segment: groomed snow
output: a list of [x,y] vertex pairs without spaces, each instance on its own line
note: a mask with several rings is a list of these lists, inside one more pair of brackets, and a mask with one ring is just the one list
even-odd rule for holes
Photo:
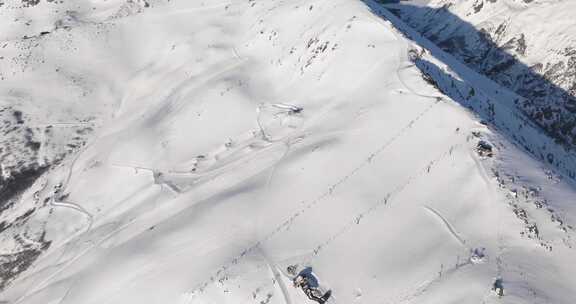
[[[566,226],[574,222],[573,189],[496,132],[478,122],[478,118],[428,84],[407,57],[411,44],[360,0],[263,0],[197,1],[177,0],[130,10],[109,5],[81,12],[66,35],[85,39],[77,54],[59,59],[50,43],[58,44],[59,31],[46,38],[47,59],[64,61],[94,81],[94,89],[103,90],[81,105],[73,103],[62,107],[80,115],[95,116],[100,124],[83,148],[41,177],[28,192],[53,201],[35,214],[27,230],[44,232],[52,244],[41,257],[2,292],[0,299],[10,304],[169,303],[181,304],[268,303],[313,303],[283,275],[288,264],[311,265],[324,287],[332,290],[331,303],[572,303],[576,297],[573,228],[563,231],[547,212],[522,199],[523,190],[536,185]],[[542,235],[531,236],[515,211],[518,203],[539,226]],[[481,158],[475,151],[479,139],[489,140],[496,149],[494,158]],[[38,82],[53,79],[38,69],[27,73]],[[491,290],[498,278],[502,281],[504,297]],[[96,26],[107,30],[93,41],[89,35]],[[52,193],[60,186],[66,200],[55,200]],[[38,14],[43,5],[28,9]]]

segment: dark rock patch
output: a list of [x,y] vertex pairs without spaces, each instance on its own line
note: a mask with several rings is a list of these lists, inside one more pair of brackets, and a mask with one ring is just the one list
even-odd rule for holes
[[43,174],[48,170],[48,166],[39,167],[35,167],[27,168],[13,174],[10,178],[6,179],[0,179],[0,213],[1,213],[8,208],[14,204],[15,199],[27,189]]

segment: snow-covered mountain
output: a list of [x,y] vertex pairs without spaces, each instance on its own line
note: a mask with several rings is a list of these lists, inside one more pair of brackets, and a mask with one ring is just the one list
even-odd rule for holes
[[569,175],[576,169],[570,154],[510,104],[521,97],[462,64],[457,54],[447,53],[373,0],[190,0],[142,1],[122,0],[71,2],[6,0],[0,8],[0,101],[2,105],[2,168],[0,212],[0,303],[22,304],[155,303],[197,304],[248,303],[315,303],[292,284],[288,266],[310,267],[323,291],[332,290],[328,303],[570,303],[576,298],[575,264],[576,210],[574,184]]
[[521,109],[560,143],[572,149],[576,143],[576,21],[573,17],[573,13],[576,9],[576,2],[568,0],[545,0],[535,1],[513,0],[476,0],[472,1],[450,0],[430,0],[426,6],[406,4],[402,4],[395,7],[399,16],[426,37],[476,71],[485,75],[496,82],[526,98],[525,102],[520,102],[516,105]]

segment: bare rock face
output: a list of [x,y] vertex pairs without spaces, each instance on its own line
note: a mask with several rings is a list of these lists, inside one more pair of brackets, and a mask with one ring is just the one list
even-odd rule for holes
[[529,101],[517,106],[527,114],[551,136],[566,147],[573,148],[576,142],[576,44],[574,38],[575,21],[567,12],[576,10],[576,4],[571,1],[545,1],[535,2],[531,0],[514,1],[494,0],[456,1],[452,0],[432,0],[427,7],[417,7],[399,4],[392,11],[429,39],[476,71],[485,75],[499,84],[512,90]]

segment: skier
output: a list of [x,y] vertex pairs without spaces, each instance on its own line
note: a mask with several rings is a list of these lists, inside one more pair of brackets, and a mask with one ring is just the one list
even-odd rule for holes
[[[318,282],[312,273],[312,270],[309,266],[299,273],[293,280],[294,287],[301,288],[306,295],[309,299],[315,301],[320,304],[324,304],[330,298],[331,294],[330,290],[324,293],[318,288]],[[295,266],[288,266],[288,272],[294,275],[296,268]]]

